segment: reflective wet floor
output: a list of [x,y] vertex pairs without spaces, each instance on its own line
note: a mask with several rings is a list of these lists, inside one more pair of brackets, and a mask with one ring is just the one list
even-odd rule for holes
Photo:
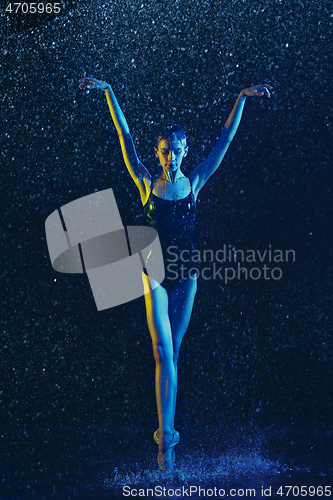
[[157,447],[153,442],[151,429],[141,428],[137,429],[106,426],[59,426],[47,427],[1,428],[1,483],[0,498],[20,500],[33,499],[44,500],[86,499],[151,498],[276,498],[327,498],[333,495],[330,489],[333,475],[332,455],[333,430],[321,427],[283,427],[273,426],[261,430],[245,429],[228,430],[203,426],[192,429],[181,430],[181,441],[176,448],[176,464],[174,473],[158,472],[156,459]]

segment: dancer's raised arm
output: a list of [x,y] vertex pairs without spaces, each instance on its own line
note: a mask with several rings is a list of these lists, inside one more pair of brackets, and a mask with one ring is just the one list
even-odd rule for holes
[[149,195],[149,191],[151,176],[138,158],[126,119],[119,105],[111,86],[107,83],[90,77],[87,77],[80,79],[79,84],[80,89],[100,89],[105,92],[111,115],[119,137],[123,156],[126,166],[130,174],[139,190],[143,204],[145,203],[147,198]]
[[192,183],[195,196],[197,196],[199,192],[210,177],[220,165],[237,130],[241,119],[246,98],[247,96],[261,97],[265,95],[270,98],[270,94],[269,90],[273,88],[266,84],[260,84],[241,91],[231,112],[225,124],[220,137],[208,157],[194,169],[190,176]]

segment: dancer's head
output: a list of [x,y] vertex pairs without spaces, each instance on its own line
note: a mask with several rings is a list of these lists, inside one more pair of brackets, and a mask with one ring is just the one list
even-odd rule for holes
[[176,124],[168,124],[170,125],[166,125],[162,130],[161,128],[159,135],[157,136],[156,147],[158,148],[160,140],[167,139],[171,140],[176,139],[184,142],[184,146],[186,147],[186,136],[185,132],[182,127]]
[[186,135],[183,129],[178,124],[172,124],[164,128],[157,137],[156,147],[154,148],[156,157],[158,157],[161,165],[161,167],[169,171],[175,171],[180,168],[183,159],[187,154],[188,150],[186,140]]

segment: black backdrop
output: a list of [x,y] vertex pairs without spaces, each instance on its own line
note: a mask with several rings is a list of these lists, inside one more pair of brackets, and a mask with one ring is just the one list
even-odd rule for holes
[[142,161],[152,172],[158,172],[153,150],[155,130],[162,121],[179,122],[188,132],[190,150],[184,166],[187,173],[211,150],[240,90],[261,81],[275,87],[270,100],[248,99],[240,128],[220,169],[203,190],[198,203],[196,247],[218,249],[230,244],[239,249],[294,249],[297,262],[283,264],[282,280],[200,281],[193,316],[183,344],[179,364],[180,379],[177,418],[178,427],[203,422],[329,424],[332,418],[332,355],[331,336],[332,304],[332,206],[331,155],[332,107],[329,46],[333,20],[329,2],[263,0],[255,3],[249,1],[135,2],[73,2],[56,20],[2,17],[1,90],[4,117],[1,129],[2,189],[2,353],[1,372],[2,424],[14,425],[107,422],[125,425],[135,422],[156,426],[154,391],[154,365],[142,299],[98,313],[86,277],[60,274],[51,269],[43,225],[48,215],[65,203],[97,191],[113,187],[124,224],[132,224],[141,210],[138,193],[124,166],[117,137],[102,93],[78,91],[78,78],[89,75],[111,83],[127,118]]

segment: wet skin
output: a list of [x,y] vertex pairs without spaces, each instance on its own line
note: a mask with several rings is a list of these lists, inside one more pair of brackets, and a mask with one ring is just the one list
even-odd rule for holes
[[[187,155],[188,149],[186,146],[186,140],[179,140],[175,138],[170,139],[163,139],[158,143],[158,148],[154,148],[156,157],[158,158],[161,165],[163,169],[166,174],[166,179],[173,183],[179,176],[183,176],[180,171],[181,166],[183,158]],[[171,173],[171,175],[167,174]]]

